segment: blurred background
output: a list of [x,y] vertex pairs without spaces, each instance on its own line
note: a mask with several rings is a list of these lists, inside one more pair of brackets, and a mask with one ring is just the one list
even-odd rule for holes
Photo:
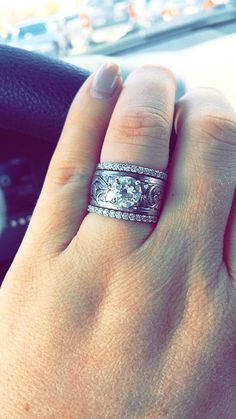
[[127,38],[131,34],[159,28],[174,22],[179,25],[189,17],[203,15],[210,10],[224,10],[236,7],[236,0],[42,0],[38,1],[30,0],[0,0],[0,43],[5,44],[56,57],[66,57],[89,53],[99,45],[113,43],[122,38]]

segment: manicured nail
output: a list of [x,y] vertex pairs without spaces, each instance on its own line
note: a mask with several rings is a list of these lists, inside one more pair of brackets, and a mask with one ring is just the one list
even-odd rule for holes
[[90,92],[93,97],[100,99],[104,99],[111,98],[117,86],[119,77],[119,68],[117,64],[110,63],[106,63],[100,67],[95,76],[92,85],[91,92]]

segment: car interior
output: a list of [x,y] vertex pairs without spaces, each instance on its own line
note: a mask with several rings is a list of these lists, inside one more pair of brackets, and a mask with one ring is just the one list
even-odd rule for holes
[[151,64],[169,67],[175,74],[177,81],[176,102],[187,90],[200,86],[209,86],[221,90],[228,98],[236,109],[236,86],[235,82],[236,66],[236,11],[233,7],[229,9],[220,9],[213,13],[210,11],[200,15],[198,19],[189,16],[179,24],[160,25],[158,30],[151,28],[139,31],[110,44],[99,45],[83,54],[55,59],[39,53],[25,50],[6,45],[0,45],[0,197],[3,201],[2,210],[0,204],[0,284],[3,279],[15,255],[24,236],[43,183],[49,162],[58,140],[70,104],[77,91],[91,72],[95,70],[104,62],[112,61],[119,64],[124,78],[134,69],[141,65]]

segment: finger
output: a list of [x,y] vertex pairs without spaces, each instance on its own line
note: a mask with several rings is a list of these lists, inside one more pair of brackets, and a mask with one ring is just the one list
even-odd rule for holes
[[135,164],[143,165],[150,168],[165,170],[167,166],[169,157],[169,143],[173,117],[175,94],[175,82],[173,74],[167,69],[153,66],[146,66],[138,69],[131,74],[126,81],[124,90],[118,101],[113,114],[102,149],[101,157],[101,161],[109,161],[112,159],[117,162],[130,161]]
[[217,90],[201,88],[193,91],[185,96],[177,106],[175,126],[178,138],[170,169],[170,188],[159,228],[167,228],[175,219],[175,225],[181,227],[175,229],[174,233],[185,235],[185,239],[195,255],[203,253],[205,258],[211,263],[214,257],[221,265],[223,256],[223,243],[226,225],[228,220],[234,194],[236,175],[236,117],[233,109],[226,99]]
[[[174,77],[170,71],[164,68],[153,66],[145,66],[134,71],[128,78],[114,110],[104,142],[101,155],[101,161],[125,162],[129,162],[149,168],[164,170],[167,168],[169,157],[169,145],[172,126],[175,97],[175,82]],[[86,222],[96,224],[97,231],[103,231],[106,227],[106,233],[110,237],[122,237],[122,240],[129,240],[137,245],[142,242],[145,238],[152,231],[153,226],[142,223],[135,223],[102,217],[95,214],[91,214],[87,217]]]
[[55,249],[66,247],[76,233],[87,211],[90,184],[93,173],[100,156],[101,148],[109,121],[114,107],[121,90],[122,85],[117,64],[106,64],[86,81],[76,96],[71,106],[57,147],[51,161],[42,191],[33,215],[26,239],[34,241],[40,230],[47,246],[51,245]]
[[236,287],[236,193],[235,191],[234,199],[227,227],[227,229],[225,237],[225,258],[228,269],[228,271],[230,274],[234,286]]

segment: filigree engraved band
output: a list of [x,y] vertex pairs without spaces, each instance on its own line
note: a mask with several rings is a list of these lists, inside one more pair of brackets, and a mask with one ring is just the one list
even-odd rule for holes
[[[166,173],[133,165],[124,163],[120,164],[112,163],[100,163],[97,167],[92,181],[90,203],[87,211],[119,219],[142,222],[157,222],[161,210],[165,185],[165,181],[167,177]],[[148,172],[150,170],[153,172]]]

